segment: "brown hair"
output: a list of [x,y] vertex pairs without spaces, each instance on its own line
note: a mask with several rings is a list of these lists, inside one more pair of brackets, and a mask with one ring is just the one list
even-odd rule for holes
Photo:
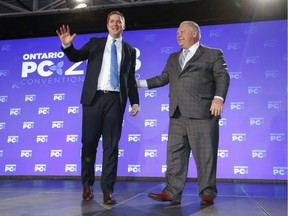
[[123,14],[121,12],[117,11],[113,11],[109,13],[107,17],[107,25],[110,19],[111,15],[115,14],[119,15],[122,21],[124,28],[125,26],[125,18]]

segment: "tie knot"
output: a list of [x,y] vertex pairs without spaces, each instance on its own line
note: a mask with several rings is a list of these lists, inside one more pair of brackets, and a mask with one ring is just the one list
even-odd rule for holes
[[186,57],[189,51],[189,49],[185,50],[183,52],[184,59]]

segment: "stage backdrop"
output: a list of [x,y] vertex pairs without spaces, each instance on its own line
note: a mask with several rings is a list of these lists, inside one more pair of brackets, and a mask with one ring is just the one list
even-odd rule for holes
[[[80,98],[85,72],[86,62],[70,63],[60,48],[61,44],[57,36],[51,37],[10,40],[0,41],[0,176],[80,176],[81,122],[82,108],[80,104]],[[205,26],[201,26],[202,34],[201,43],[207,46],[221,48],[227,62],[231,79],[231,83],[222,118],[220,122],[220,144],[218,154],[218,178],[237,179],[258,179],[281,180],[287,179],[287,29],[287,20]],[[135,117],[130,117],[128,103],[123,124],[123,131],[119,147],[119,176],[144,177],[164,177],[166,169],[166,157],[167,133],[169,121],[168,113],[169,107],[168,94],[168,86],[156,89],[139,89],[141,104],[140,113]],[[125,31],[122,38],[137,49],[137,64],[136,79],[145,79],[160,74],[169,55],[179,49],[176,39],[177,28]],[[78,35],[73,43],[79,49],[91,37],[104,37],[107,33],[92,34]],[[101,175],[102,165],[102,144],[100,140],[95,168],[97,176]],[[192,153],[190,156],[189,178],[197,176]]]

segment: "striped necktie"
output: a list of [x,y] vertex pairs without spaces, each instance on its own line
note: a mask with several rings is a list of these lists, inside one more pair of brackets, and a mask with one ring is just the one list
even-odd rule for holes
[[182,70],[184,67],[185,59],[189,51],[190,50],[186,50],[182,51],[182,52],[179,59],[179,63],[181,67]]

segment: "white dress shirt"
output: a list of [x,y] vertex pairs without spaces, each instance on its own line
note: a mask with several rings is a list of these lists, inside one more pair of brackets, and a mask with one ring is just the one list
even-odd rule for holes
[[[194,45],[187,49],[189,50],[189,51],[186,57],[183,66],[184,64],[183,68],[184,68],[186,64],[194,55],[200,44],[199,41],[198,42],[194,44]],[[183,48],[182,52],[186,51],[184,49]]]
[[[110,68],[111,50],[111,46],[114,39],[109,35],[108,34],[107,41],[105,47],[102,61],[102,65],[98,79],[98,83],[97,90],[115,91],[119,91],[119,88],[113,89],[111,85],[110,84]],[[120,64],[122,56],[122,37],[118,38],[117,38],[115,43],[117,50],[118,73],[118,78],[120,74]],[[65,49],[71,46],[67,46],[63,44],[62,45],[64,49]]]
[[[111,49],[111,45],[114,39],[109,35],[108,34],[107,41],[105,47],[102,61],[102,65],[98,79],[98,84],[97,89],[100,90],[115,91],[119,91],[119,88],[113,89],[111,85],[110,84],[110,69]],[[115,43],[117,50],[118,73],[118,78],[120,73],[119,67],[120,69],[120,64],[122,56],[122,36],[121,38],[117,38]]]

